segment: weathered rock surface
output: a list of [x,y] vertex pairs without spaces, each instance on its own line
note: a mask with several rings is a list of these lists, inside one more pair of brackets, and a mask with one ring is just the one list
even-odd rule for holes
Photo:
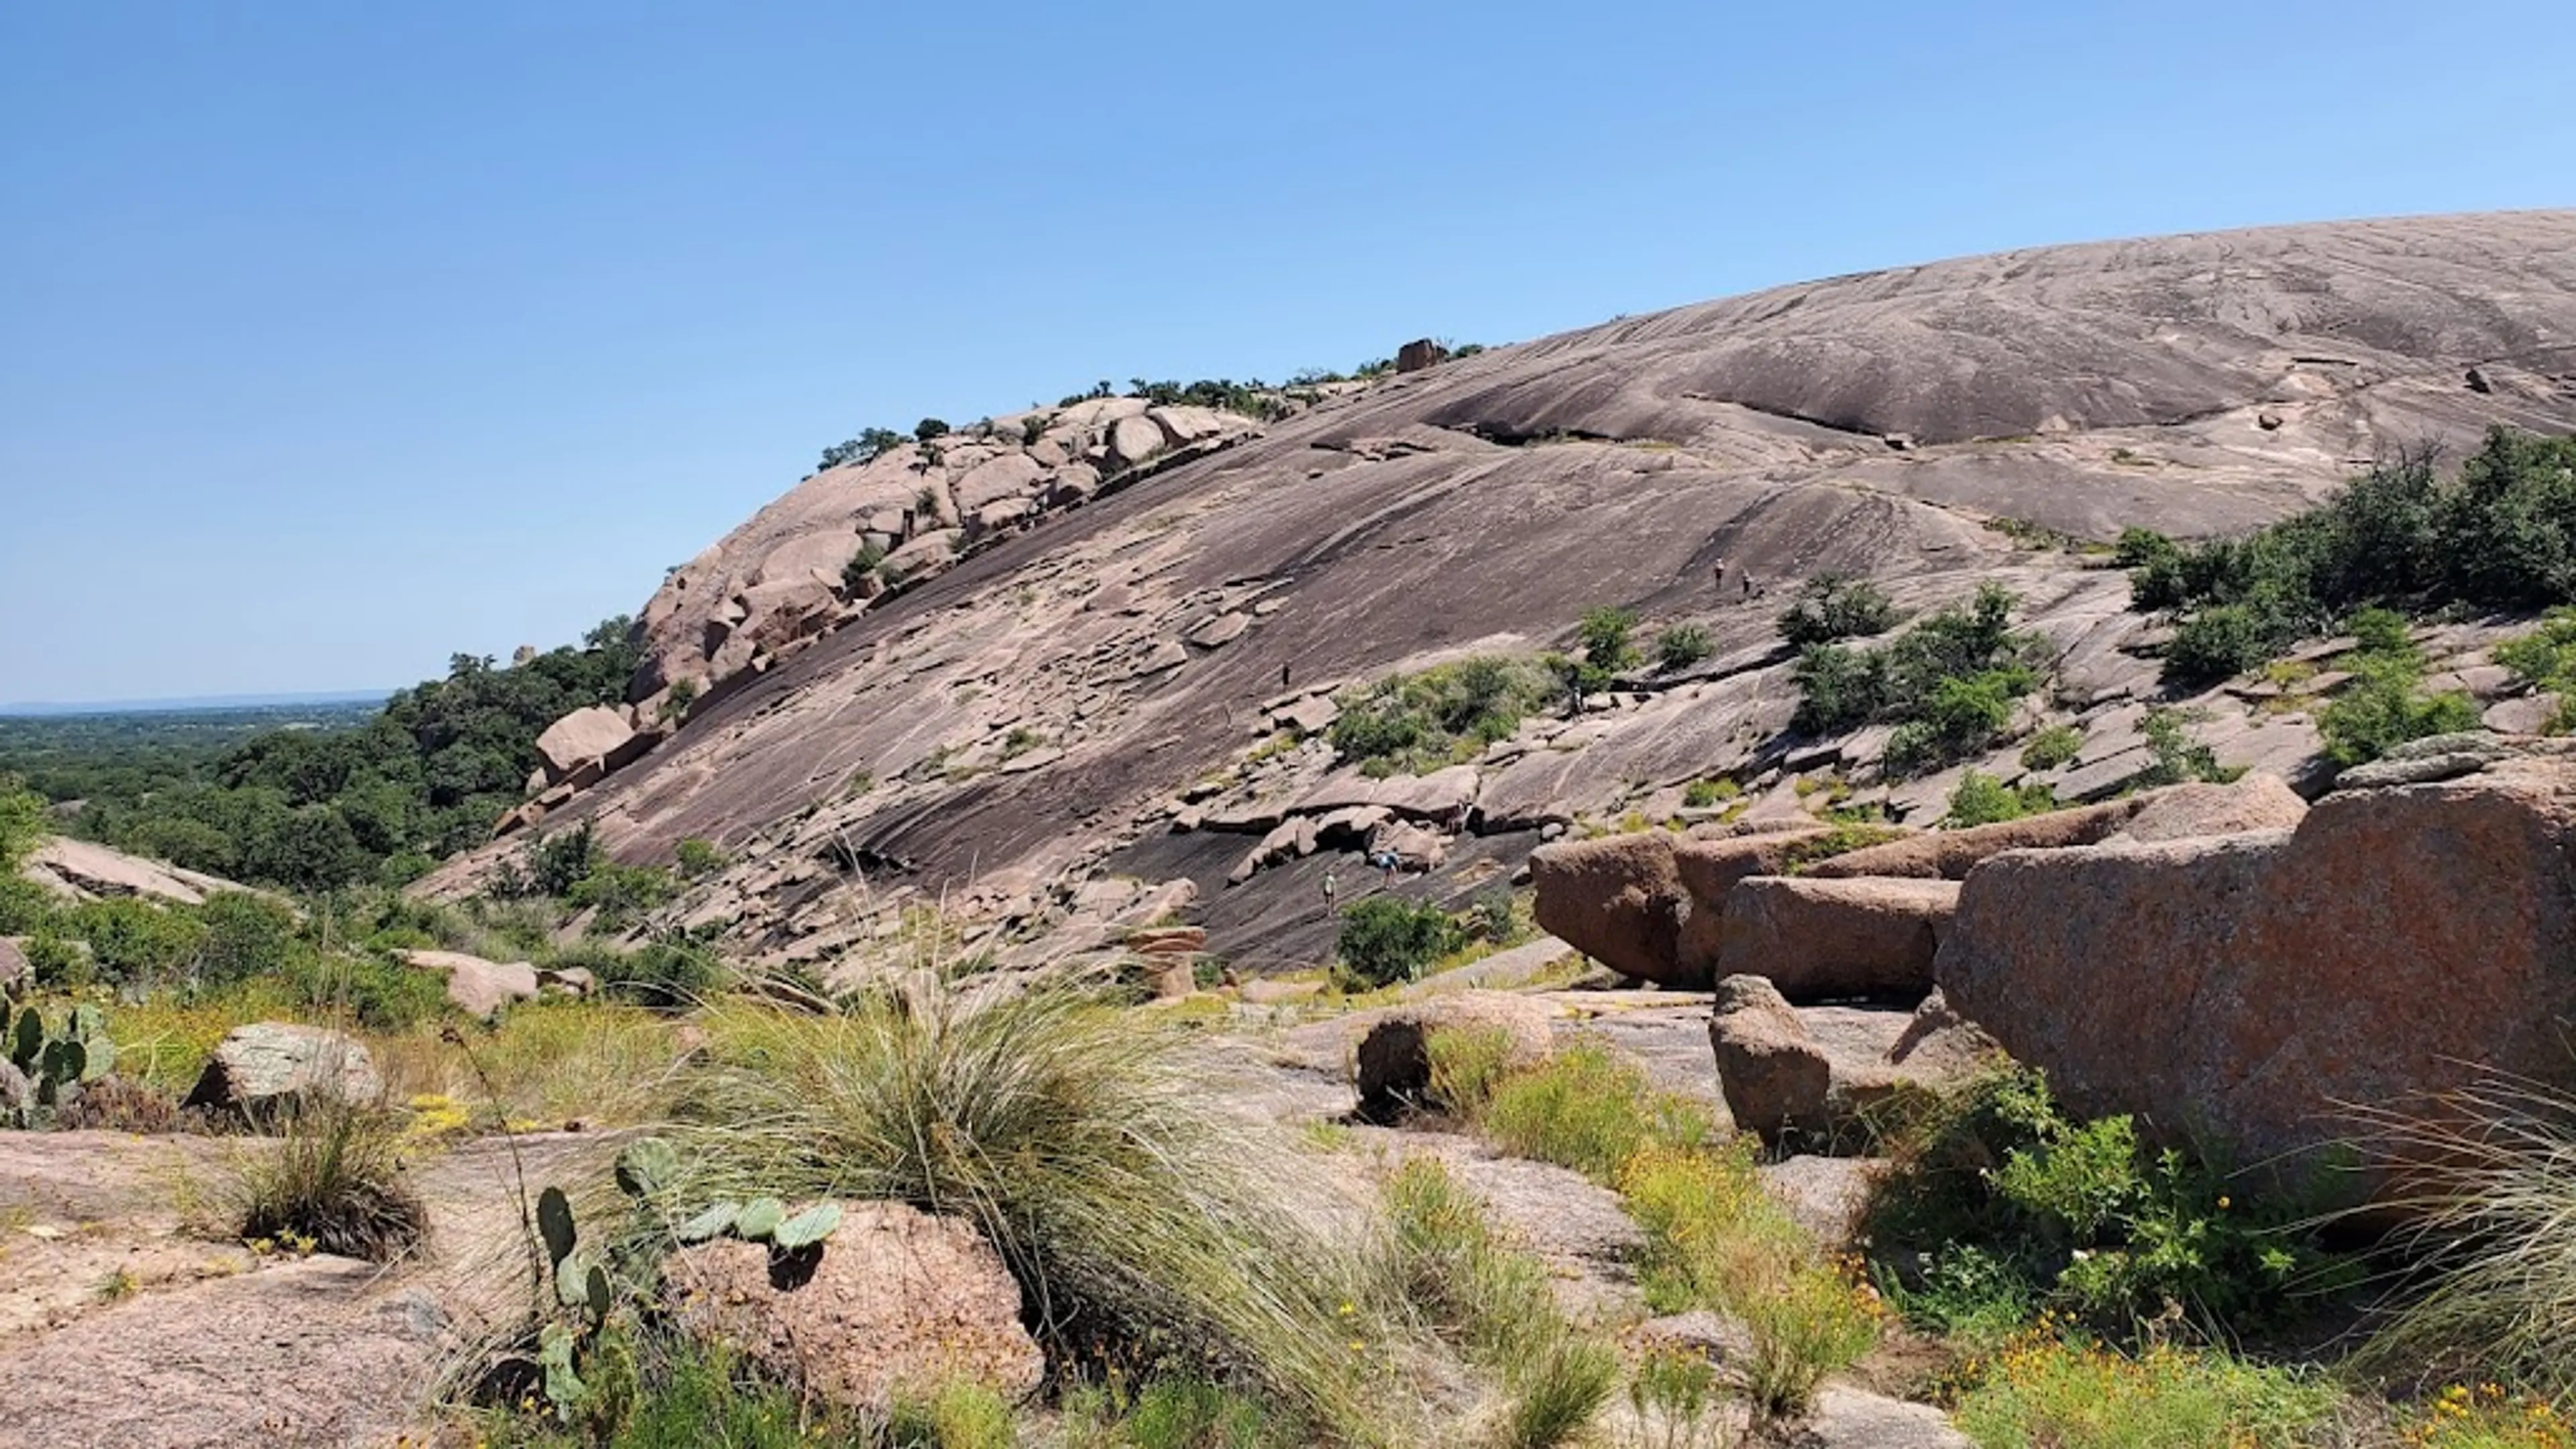
[[2252,774],[2232,784],[2187,784],[2149,793],[2137,813],[2105,839],[2117,842],[2151,842],[2215,836],[2252,831],[2296,828],[2307,812],[2307,802],[2276,775]]
[[[2556,339],[2576,334],[2576,212],[2355,223],[2025,251],[1784,288],[1497,349],[1379,384],[1327,390],[1295,416],[1184,442],[1182,411],[1111,399],[1031,414],[815,476],[672,575],[641,615],[648,663],[632,694],[647,719],[674,679],[706,684],[680,733],[548,817],[589,823],[621,862],[662,861],[683,837],[752,843],[683,910],[756,961],[858,972],[904,910],[933,900],[996,932],[1042,924],[1058,887],[1110,873],[1197,882],[1214,951],[1263,967],[1321,961],[1334,931],[1317,889],[1331,848],[1225,883],[1250,842],[1169,830],[1157,806],[1208,780],[1207,819],[1286,808],[1339,773],[1321,740],[1260,756],[1273,709],[1467,653],[1563,649],[1582,610],[1608,601],[1709,630],[1716,650],[1685,676],[1607,692],[1578,720],[1535,718],[1473,765],[1450,842],[1426,889],[1449,901],[1519,864],[1540,829],[1670,813],[1688,781],[1722,776],[1766,792],[1755,809],[1806,813],[1796,780],[1768,776],[1795,747],[1821,770],[1866,771],[1868,741],[1787,742],[1790,661],[1772,627],[1783,594],[1822,568],[1869,574],[1907,608],[1937,607],[1989,579],[2013,589],[2058,656],[2050,707],[2110,750],[2135,750],[2134,715],[2155,688],[2151,622],[2127,612],[2123,577],[1986,525],[2006,517],[2094,540],[2136,523],[2190,536],[2240,530],[2306,504],[2366,459],[2427,435],[2466,442],[2491,423],[2576,427]],[[766,560],[802,538],[856,539],[902,532],[922,567],[899,588],[796,619],[789,643],[763,653]],[[1083,501],[956,549],[957,492],[971,472],[1016,449],[1051,471],[1050,500],[1078,465],[1096,470]],[[2205,730],[2224,763],[2286,768],[2314,745],[2307,719],[2222,699]],[[1120,473],[1107,436],[1128,419],[1153,421],[1163,450]],[[421,889],[458,892],[519,846],[509,841],[454,862]],[[1006,775],[1000,743],[1020,728],[1064,753]],[[1937,778],[1887,792],[1888,805],[1914,824],[1940,803]],[[1256,621],[1220,648],[1192,651],[1187,631],[1233,613]],[[2143,761],[2117,753],[2076,762],[2112,790]]]
[[1737,882],[1727,899],[1717,970],[1719,977],[1764,977],[1790,999],[1899,998],[1916,1001],[1932,989],[1934,957],[1958,899],[1959,884],[1947,880],[1752,876]]
[[2339,790],[2310,809],[2295,829],[1993,857],[1968,878],[1936,972],[1949,1001],[2020,1059],[2043,1068],[2068,1107],[2081,1114],[2133,1113],[2167,1136],[2207,1136],[2247,1163],[2290,1164],[2354,1131],[2351,1104],[2401,1109],[2413,1095],[2460,1086],[2487,1069],[2563,1084],[2576,1080],[2565,1045],[2576,1024],[2576,774],[2564,758],[2506,759],[2468,776],[2406,788]]
[[437,972],[445,977],[447,1000],[469,1015],[489,1019],[511,1002],[535,999],[541,988],[540,972],[529,962],[497,963],[465,953],[440,950],[412,949],[396,951],[396,957],[413,968]]
[[374,1102],[384,1095],[384,1083],[364,1045],[327,1028],[285,1023],[255,1023],[233,1029],[217,1046],[186,1101],[187,1105],[260,1112],[309,1096],[334,1096],[353,1102]]
[[1017,1400],[1036,1390],[1044,1371],[1043,1357],[1021,1322],[1021,1292],[994,1249],[968,1223],[891,1203],[844,1204],[844,1221],[809,1265],[781,1262],[766,1245],[727,1239],[682,1249],[664,1265],[684,1328],[727,1345],[828,1403],[881,1412],[902,1394],[927,1394],[946,1378],[964,1377]]
[[211,894],[250,889],[231,881],[133,855],[92,842],[59,835],[40,842],[23,867],[24,876],[71,900],[86,900],[119,897],[136,897],[161,903],[200,904]]
[[1887,877],[1962,880],[1977,864],[2002,851],[2031,848],[2057,848],[2094,844],[2128,823],[2147,803],[2144,795],[1965,829],[1930,832],[1858,850],[1815,863],[1806,873],[1818,878]]

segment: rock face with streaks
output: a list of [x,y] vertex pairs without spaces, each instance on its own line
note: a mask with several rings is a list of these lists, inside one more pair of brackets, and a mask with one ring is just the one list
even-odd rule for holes
[[[1883,779],[1883,730],[1818,741],[1790,735],[1792,657],[1773,621],[1800,581],[1827,569],[1873,577],[1906,609],[1932,608],[1996,581],[2020,595],[2019,620],[2048,640],[2053,678],[2031,721],[2074,724],[2079,756],[2037,776],[2066,801],[2114,796],[2151,763],[2140,720],[2157,697],[2154,622],[2129,610],[2125,578],[2036,530],[2100,541],[2135,523],[2186,536],[2242,530],[2322,498],[2368,458],[2427,435],[2466,442],[2490,424],[2576,428],[2576,212],[2362,222],[2020,251],[1774,289],[1477,353],[1409,374],[1312,390],[1271,420],[1108,397],[1006,418],[815,475],[674,573],[646,606],[631,720],[654,720],[675,681],[701,686],[678,731],[589,787],[549,803],[543,829],[585,820],[619,861],[663,861],[683,837],[714,840],[731,860],[651,923],[710,928],[750,961],[859,973],[900,938],[903,912],[936,903],[961,920],[968,948],[1040,952],[1091,883],[1190,884],[1211,951],[1248,973],[1320,962],[1340,907],[1363,889],[1396,889],[1459,905],[1506,882],[1544,837],[1667,821],[1809,823],[1829,804],[1876,804],[1915,827],[1939,818],[1957,773]],[[1369,779],[1331,743],[1352,686],[1470,656],[1569,649],[1581,613],[1607,603],[1636,610],[1643,643],[1680,624],[1707,631],[1697,663],[1629,671],[1574,712],[1544,704],[1408,774]],[[2219,690],[2185,702],[2219,760],[2290,775],[2316,745],[2304,700]],[[418,889],[461,894],[525,846],[514,838],[453,861]],[[1409,830],[1397,871],[1340,810],[1385,808],[1375,831]],[[2480,626],[2456,626],[2427,648],[2439,663],[2481,650]],[[2019,782],[2018,740],[1975,767]],[[1708,805],[1701,781],[1741,792]]]

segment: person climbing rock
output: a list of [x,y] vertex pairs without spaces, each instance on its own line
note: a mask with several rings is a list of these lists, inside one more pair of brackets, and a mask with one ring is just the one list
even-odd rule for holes
[[1282,662],[1280,684],[1283,690],[1290,688],[1291,666],[1288,662]]
[[1321,883],[1321,888],[1326,912],[1328,916],[1332,915],[1337,896],[1337,884],[1334,872],[1328,868]]
[[1726,579],[1727,563],[1722,558],[1713,565],[1713,587],[1722,592]]

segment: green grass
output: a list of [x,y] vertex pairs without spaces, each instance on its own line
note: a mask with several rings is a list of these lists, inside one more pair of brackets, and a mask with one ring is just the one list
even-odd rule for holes
[[2496,1379],[2565,1404],[2576,1397],[2576,1218],[2576,1095],[2519,1081],[2490,1079],[2433,1100],[2410,1114],[2373,1112],[2380,1131],[2368,1147],[2411,1184],[2406,1203],[2415,1221],[2403,1240],[2418,1264],[2409,1296],[2361,1356],[2365,1368],[2425,1382]]
[[889,1449],[1011,1449],[1016,1433],[1016,1420],[1010,1404],[991,1388],[967,1379],[950,1379],[924,1398],[898,1401],[889,1418],[888,1431]]
[[1497,1080],[1484,1104],[1469,1114],[1480,1132],[1513,1155],[1571,1168],[1604,1183],[1613,1182],[1628,1160],[1650,1146],[1699,1144],[1712,1130],[1704,1108],[1653,1089],[1641,1069],[1601,1041],[1579,1039],[1566,1044],[1544,1063]]
[[1551,1449],[1581,1436],[1616,1388],[1619,1366],[1615,1351],[1576,1328],[1559,1308],[1543,1264],[1504,1240],[1488,1222],[1482,1202],[1434,1158],[1416,1158],[1400,1167],[1385,1184],[1390,1247],[1385,1279],[1443,1340],[1458,1345],[1471,1363],[1500,1373],[1511,1396],[1494,1438],[1508,1449]]
[[2192,1351],[2161,1347],[2130,1356],[2084,1342],[2034,1335],[2005,1351],[1962,1397],[1954,1416],[1960,1428],[1985,1449],[2281,1449],[2310,1443],[2309,1432],[2336,1412],[2338,1393],[2314,1375],[2244,1362],[2217,1350]]

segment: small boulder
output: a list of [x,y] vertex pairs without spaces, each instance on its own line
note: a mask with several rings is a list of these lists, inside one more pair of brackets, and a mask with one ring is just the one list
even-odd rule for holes
[[1958,900],[1959,883],[1936,879],[1831,879],[1755,876],[1740,881],[1728,898],[1716,974],[1766,977],[1788,998],[1803,1000],[1872,997],[1918,1000],[1932,989],[1934,959]]
[[894,1203],[845,1203],[842,1225],[818,1249],[790,1256],[758,1243],[724,1239],[681,1249],[663,1265],[682,1327],[694,1335],[721,1343],[826,1403],[879,1414],[903,1396],[926,1394],[953,1377],[976,1381],[1015,1401],[1035,1391],[1045,1370],[1041,1352],[1022,1324],[1020,1289],[991,1245],[968,1223]]
[[32,978],[32,967],[23,949],[24,937],[0,937],[0,994],[12,989]]
[[335,1096],[352,1102],[371,1102],[382,1097],[385,1086],[364,1046],[337,1032],[315,1026],[268,1022],[235,1027],[217,1046],[184,1105],[260,1113],[308,1096]]
[[1428,1042],[1433,1033],[1448,1030],[1499,1032],[1508,1044],[1506,1061],[1517,1066],[1543,1060],[1552,1050],[1554,1012],[1544,1003],[1532,998],[1494,991],[1466,990],[1398,1007],[1375,1021],[1355,1045],[1353,1072],[1363,1113],[1381,1118],[1427,1098],[1433,1082]]
[[1709,1029],[1722,1095],[1738,1128],[1759,1133],[1766,1143],[1776,1144],[1792,1136],[1819,1138],[1829,1135],[1833,1125],[1829,1102],[1832,1066],[1824,1050],[1813,1041],[1784,996],[1765,977],[1728,976],[1718,982]]

